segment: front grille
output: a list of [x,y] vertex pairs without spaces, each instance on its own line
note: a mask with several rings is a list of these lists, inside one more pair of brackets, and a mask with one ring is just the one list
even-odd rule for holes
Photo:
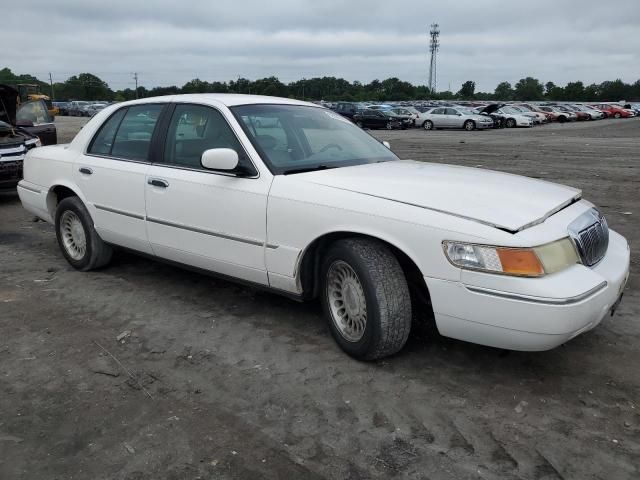
[[22,178],[23,170],[23,163],[20,159],[20,161],[12,161],[0,162],[0,181],[16,180],[20,180]]
[[605,255],[608,247],[609,239],[609,232],[606,220],[596,209],[591,209],[570,225],[569,230],[579,253],[582,263],[588,266],[592,266],[598,263]]

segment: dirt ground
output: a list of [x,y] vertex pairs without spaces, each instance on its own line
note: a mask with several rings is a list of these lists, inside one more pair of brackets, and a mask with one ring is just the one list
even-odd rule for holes
[[[506,352],[431,335],[414,334],[401,354],[376,363],[359,363],[342,354],[330,336],[317,304],[300,304],[280,297],[119,252],[111,266],[99,272],[83,273],[72,270],[60,254],[51,225],[32,221],[14,194],[0,196],[0,479],[236,479],[393,478],[438,479],[640,479],[640,301],[638,277],[632,275],[619,311],[596,329],[552,351],[539,353]],[[640,261],[640,118],[500,131],[419,131],[377,132],[403,158],[477,166],[539,177],[582,188],[587,198],[602,207],[611,227],[626,236],[632,244],[632,270]],[[58,117],[61,141],[72,137],[85,120]]]

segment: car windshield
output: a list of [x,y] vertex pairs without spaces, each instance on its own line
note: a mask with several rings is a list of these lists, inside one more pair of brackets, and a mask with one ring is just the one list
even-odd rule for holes
[[398,160],[398,157],[381,143],[340,115],[324,108],[292,105],[278,105],[254,104],[232,107],[231,109],[243,128],[248,137],[271,171],[275,174],[284,174],[372,163]]

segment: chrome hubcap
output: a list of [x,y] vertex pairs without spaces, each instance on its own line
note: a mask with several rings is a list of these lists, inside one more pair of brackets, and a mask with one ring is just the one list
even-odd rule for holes
[[350,265],[343,261],[336,261],[330,267],[327,274],[327,296],[333,323],[341,334],[347,341],[356,342],[363,338],[367,319],[366,300],[363,287],[356,273]]
[[86,252],[86,237],[84,228],[77,214],[67,209],[62,215],[60,222],[61,235],[63,244],[64,247],[69,256],[75,260],[81,260],[84,256]]

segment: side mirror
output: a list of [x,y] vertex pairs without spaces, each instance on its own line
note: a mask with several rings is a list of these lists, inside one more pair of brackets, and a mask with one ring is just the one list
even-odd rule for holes
[[204,168],[212,170],[216,170],[229,171],[237,168],[239,160],[238,154],[235,150],[227,148],[218,148],[214,149],[210,149],[203,152],[201,159],[201,163]]
[[382,141],[382,143],[386,148],[391,149],[391,146],[389,142],[387,141]]

